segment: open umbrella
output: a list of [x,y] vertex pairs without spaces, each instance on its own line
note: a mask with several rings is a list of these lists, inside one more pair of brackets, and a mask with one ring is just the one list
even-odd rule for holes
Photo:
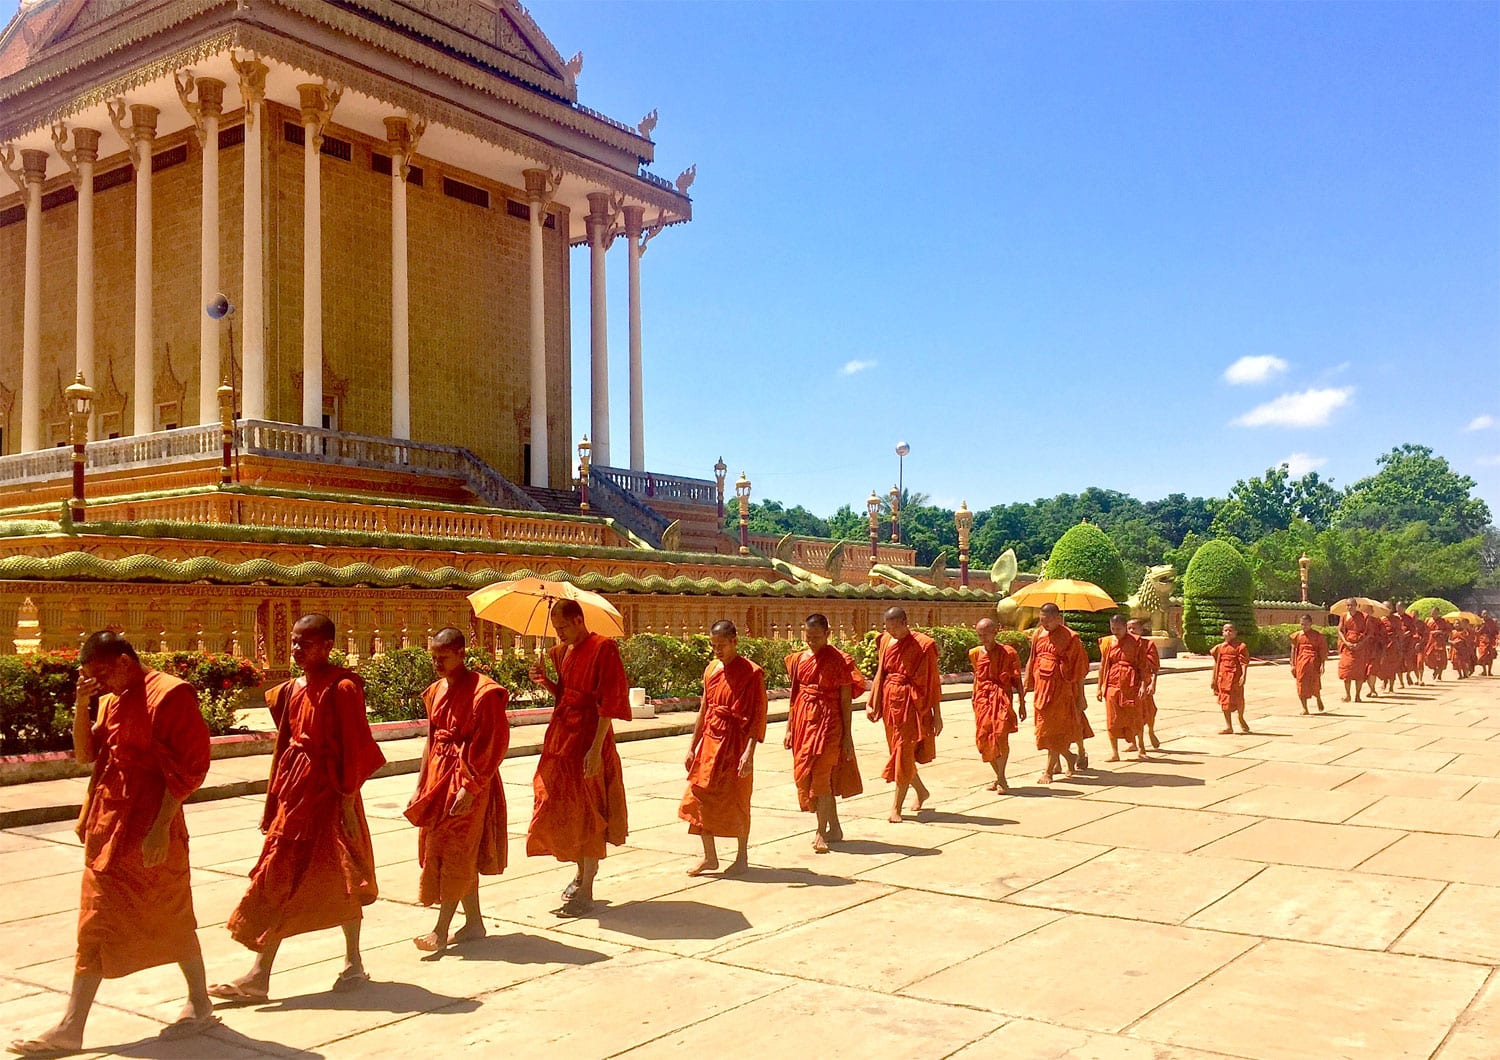
[[1070,579],[1045,579],[1028,584],[1012,595],[1010,599],[1019,606],[1036,608],[1048,603],[1055,604],[1060,610],[1081,611],[1102,611],[1120,606],[1103,590],[1092,582]]
[[493,622],[526,636],[551,636],[553,632],[550,622],[550,610],[555,603],[565,599],[576,601],[582,609],[589,630],[607,637],[619,637],[624,635],[622,619],[617,609],[599,594],[580,589],[569,583],[533,577],[496,583],[471,593],[468,599],[477,618]]
[[1456,611],[1444,615],[1443,617],[1450,621],[1461,618],[1476,626],[1481,625],[1483,621],[1479,616],[1473,613],[1465,611]]
[[[1355,597],[1354,601],[1358,610],[1383,618],[1388,616],[1391,612],[1387,605],[1379,601],[1369,598]],[[1344,616],[1347,612],[1348,599],[1337,601],[1329,610],[1335,615]]]

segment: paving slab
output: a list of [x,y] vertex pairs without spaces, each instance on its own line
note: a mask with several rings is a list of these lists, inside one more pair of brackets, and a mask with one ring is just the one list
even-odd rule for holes
[[1241,830],[1199,848],[1198,853],[1260,862],[1340,869],[1352,869],[1403,837],[1405,833],[1394,830],[1317,823],[1283,819],[1251,819],[1254,823]]

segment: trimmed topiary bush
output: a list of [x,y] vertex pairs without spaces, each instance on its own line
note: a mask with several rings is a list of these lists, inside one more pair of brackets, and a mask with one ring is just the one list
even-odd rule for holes
[[1121,553],[1108,536],[1098,527],[1085,522],[1070,529],[1055,544],[1044,570],[1044,578],[1066,578],[1091,582],[1098,586],[1120,605],[1117,609],[1094,612],[1064,611],[1067,624],[1081,637],[1091,659],[1098,659],[1098,638],[1107,634],[1111,615],[1118,613],[1129,615],[1124,603],[1130,592],[1130,586]]
[[[1290,656],[1291,636],[1301,630],[1300,623],[1283,623],[1258,628],[1258,642],[1255,649],[1257,654],[1268,657]],[[1331,654],[1337,651],[1337,627],[1313,625],[1313,630],[1323,635],[1328,643]]]
[[1407,610],[1423,619],[1429,618],[1433,613],[1443,615],[1460,610],[1455,604],[1443,598],[1435,597],[1422,597],[1408,606]]
[[1241,639],[1253,652],[1257,650],[1257,634],[1253,606],[1253,578],[1249,566],[1238,550],[1227,541],[1217,539],[1206,542],[1195,551],[1183,578],[1183,638],[1188,650],[1201,654],[1222,641],[1221,627],[1227,622],[1235,624]]

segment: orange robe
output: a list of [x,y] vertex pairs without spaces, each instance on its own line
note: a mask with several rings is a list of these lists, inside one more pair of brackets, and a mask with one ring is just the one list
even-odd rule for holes
[[1033,691],[1033,713],[1037,748],[1051,752],[1063,752],[1080,739],[1080,713],[1078,706],[1081,685],[1089,670],[1088,655],[1078,635],[1063,624],[1050,632],[1039,627],[1033,636],[1026,671],[1026,686]]
[[1144,666],[1144,654],[1141,638],[1128,633],[1118,639],[1112,636],[1101,637],[1099,644],[1101,655],[1099,683],[1105,697],[1108,733],[1113,738],[1132,738],[1141,729],[1141,713],[1139,705],[1139,694]]
[[1384,619],[1374,619],[1372,623],[1380,628],[1380,652],[1378,658],[1374,660],[1374,669],[1376,677],[1383,682],[1393,682],[1401,671],[1401,664],[1403,649],[1404,626],[1399,616],[1393,614]]
[[726,666],[714,658],[705,670],[700,739],[694,751],[687,787],[679,809],[679,817],[689,823],[690,834],[708,833],[717,836],[743,838],[749,835],[754,775],[739,776],[739,764],[751,741],[763,743],[766,736],[767,698],[763,668],[742,656],[737,656]]
[[1475,652],[1473,640],[1473,632],[1467,628],[1460,628],[1452,631],[1449,640],[1449,657],[1455,671],[1461,675],[1466,675],[1474,669]]
[[1322,671],[1329,653],[1327,641],[1323,633],[1317,630],[1306,632],[1299,630],[1291,635],[1291,671],[1295,681],[1299,699],[1305,700],[1320,696]]
[[1143,652],[1142,684],[1139,701],[1143,726],[1154,726],[1157,714],[1157,707],[1154,694],[1154,681],[1161,668],[1159,651],[1155,643],[1146,637],[1141,637]]
[[[336,667],[315,685],[300,677],[269,689],[265,699],[278,728],[271,777],[261,822],[266,838],[260,858],[250,874],[250,886],[227,923],[233,939],[258,952],[270,936],[278,938],[334,927],[362,918],[362,906],[375,902],[378,892],[371,838],[359,792],[361,787],[385,762],[367,720],[362,680],[354,672]],[[352,811],[345,813],[345,799],[352,799]]]
[[1338,676],[1341,681],[1363,681],[1369,672],[1370,636],[1371,617],[1359,611],[1352,611],[1341,618],[1338,628],[1338,645],[1339,655]]
[[1244,689],[1241,679],[1247,674],[1249,662],[1248,646],[1242,641],[1232,645],[1222,642],[1210,649],[1214,660],[1213,685],[1222,711],[1238,711],[1244,708]]
[[[477,887],[479,874],[500,875],[507,865],[507,808],[499,771],[509,746],[508,692],[485,675],[467,671],[453,683],[440,679],[422,692],[429,723],[427,746],[414,795],[405,810],[405,817],[418,828],[418,858],[420,867],[419,900],[423,906],[458,902]],[[470,810],[457,817],[448,812],[462,789],[471,795]]]
[[828,644],[815,653],[809,647],[785,657],[792,693],[788,724],[793,760],[793,773],[801,811],[814,812],[816,798],[828,796],[848,797],[860,794],[863,789],[857,760],[852,754],[846,759],[843,754],[845,731],[840,689],[848,686],[851,698],[863,693],[866,681],[849,656]]
[[211,762],[209,734],[193,687],[178,678],[148,670],[143,682],[119,695],[103,695],[92,734],[96,755],[87,806],[80,826],[85,858],[80,901],[75,972],[113,978],[151,967],[193,959],[201,955],[191,894],[187,827],[180,808],[169,824],[167,860],[151,869],[144,866],[140,846],[159,814],[164,794],[183,801],[203,784]]
[[630,720],[629,685],[616,642],[592,632],[576,646],[556,645],[548,651],[558,677],[556,703],[547,729],[534,780],[535,809],[528,834],[528,856],[552,855],[561,861],[575,862],[605,857],[605,844],[620,845],[627,839],[628,823],[622,768],[612,732],[607,732],[602,745],[602,773],[592,778],[584,777],[584,763],[601,719]]
[[1019,658],[1014,648],[997,642],[988,650],[982,645],[971,648],[968,653],[973,674],[972,703],[976,727],[976,745],[983,761],[993,762],[1009,753],[1009,734],[1019,731],[1018,719],[1012,705],[1013,694],[1023,686]]
[[1434,675],[1440,676],[1447,667],[1447,647],[1452,625],[1439,615],[1433,614],[1428,620],[1429,635],[1424,655],[1424,662]]
[[1408,633],[1406,664],[1407,671],[1420,674],[1423,668],[1423,664],[1429,632],[1422,620],[1410,612],[1403,614],[1403,621]]
[[1500,640],[1500,623],[1492,617],[1486,617],[1479,628],[1476,644],[1476,662],[1481,665],[1488,665],[1493,663],[1497,656],[1497,640]]
[[941,696],[941,686],[935,641],[923,634],[911,630],[906,637],[896,640],[883,633],[876,638],[880,661],[871,694],[872,701],[879,703],[890,755],[882,776],[886,781],[909,785],[916,776],[916,765],[933,762],[935,755],[934,715]]

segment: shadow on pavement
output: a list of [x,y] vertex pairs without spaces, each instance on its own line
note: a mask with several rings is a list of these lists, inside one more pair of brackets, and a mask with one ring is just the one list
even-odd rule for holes
[[438,994],[422,986],[410,983],[372,980],[359,989],[345,992],[321,992],[286,998],[261,1007],[260,1012],[327,1010],[403,1013],[429,1013],[441,1009],[447,1012],[469,1012],[481,1007],[478,1000]]
[[450,948],[445,955],[465,961],[490,961],[521,965],[532,964],[559,964],[582,966],[609,960],[608,955],[584,948],[570,946],[555,940],[516,932],[506,935],[491,935],[476,941],[463,943]]
[[743,913],[699,902],[676,900],[653,900],[629,903],[609,910],[607,916],[599,916],[599,922],[611,930],[648,940],[715,940],[749,929],[750,923]]
[[[917,814],[915,820],[921,823],[941,823],[983,826],[1005,826],[1020,823],[1014,820],[990,816],[984,816],[951,811],[931,810],[925,809]],[[934,854],[941,853],[939,849],[924,852]]]
[[[1104,786],[1134,788],[1155,787],[1177,787],[1202,786],[1206,783],[1204,778],[1141,771],[1137,770],[1131,771],[1112,772],[1100,771],[1097,777],[1084,782]],[[1080,779],[1076,777],[1071,782],[1076,783]]]
[[[782,884],[805,887],[814,886],[846,886],[855,882],[847,878],[821,874],[810,870],[790,867],[768,867],[751,865],[737,880],[741,882],[764,884]],[[841,850],[852,843],[846,840],[835,844],[835,848]]]
[[[940,854],[941,850],[937,848],[916,847],[874,840],[842,840],[831,845],[834,852],[863,856],[887,854],[894,854],[913,857],[927,856]],[[933,819],[924,815],[923,820]]]
[[240,1049],[300,1060],[321,1060],[324,1054],[310,1050],[293,1049],[275,1042],[256,1039],[222,1025],[205,1034],[181,1039],[167,1039],[155,1036],[132,1043],[113,1047],[108,1050],[111,1055],[172,1060],[224,1055]]

